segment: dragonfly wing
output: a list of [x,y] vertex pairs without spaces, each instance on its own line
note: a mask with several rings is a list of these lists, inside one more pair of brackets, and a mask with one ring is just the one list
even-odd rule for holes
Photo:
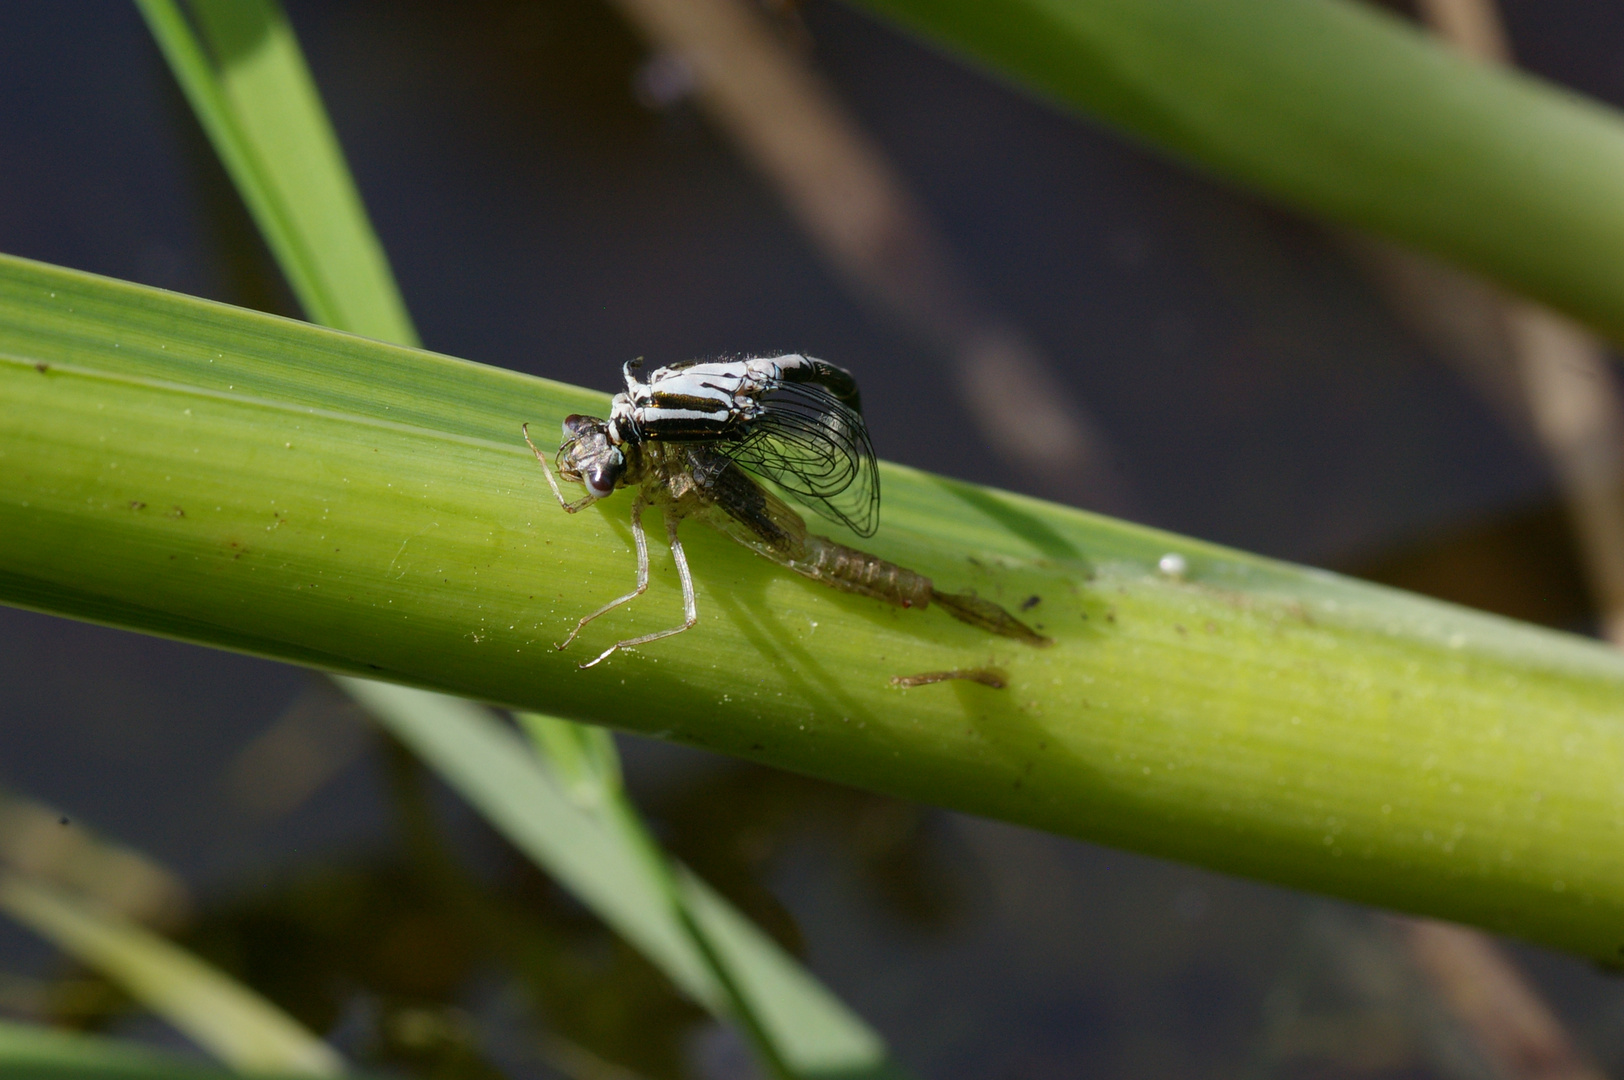
[[822,384],[809,382],[777,384],[760,399],[761,411],[749,421],[737,442],[726,448],[726,454],[745,468],[769,478],[817,514],[848,527],[860,536],[871,536],[878,526],[879,488],[876,457],[863,418]]
[[803,554],[806,535],[806,524],[791,507],[763,486],[728,456],[709,447],[696,447],[688,452],[694,467],[690,472],[709,506],[706,516],[711,524],[727,535],[772,560],[786,565]]

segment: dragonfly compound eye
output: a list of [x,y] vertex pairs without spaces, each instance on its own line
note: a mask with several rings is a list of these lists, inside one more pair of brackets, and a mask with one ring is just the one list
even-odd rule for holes
[[618,449],[614,449],[605,454],[582,470],[581,478],[589,493],[596,498],[604,498],[612,493],[624,472],[625,466],[624,457]]

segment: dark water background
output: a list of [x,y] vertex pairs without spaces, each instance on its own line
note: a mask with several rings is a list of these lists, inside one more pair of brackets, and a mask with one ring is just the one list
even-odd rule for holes
[[[1031,101],[827,0],[800,7],[815,63],[915,189],[982,285],[1045,351],[1110,436],[1142,521],[1273,555],[1377,576],[1583,631],[1591,625],[1548,471],[1469,388],[1396,319],[1338,241],[1319,228]],[[0,608],[0,783],[136,846],[182,875],[196,901],[186,941],[279,1000],[354,1056],[446,1075],[558,1076],[558,1037],[653,1075],[744,1076],[744,1053],[387,746],[314,677],[292,668]],[[903,1063],[927,1077],[1487,1076],[1412,972],[1384,922],[1363,909],[841,789],[654,743],[622,740],[636,791],[670,844],[772,931],[890,1039]],[[1032,486],[983,445],[928,349],[850,299],[767,187],[688,103],[650,111],[631,92],[647,52],[606,6],[584,0],[453,3],[290,2],[293,20],[427,348],[610,390],[622,360],[802,348],[854,368],[882,457],[1016,490]],[[0,251],[288,314],[296,311],[131,5],[66,1],[0,6]],[[1598,0],[1505,4],[1518,54],[1529,68],[1614,104],[1624,103],[1624,9]],[[18,929],[0,925],[0,1009],[178,1042]],[[1572,959],[1521,947],[1515,951],[1587,1049],[1613,1072],[1624,1071],[1624,984]],[[334,768],[280,801],[255,798],[252,764],[268,730],[306,731]],[[535,946],[529,968],[510,962],[517,939]],[[412,827],[426,804],[438,832]]]

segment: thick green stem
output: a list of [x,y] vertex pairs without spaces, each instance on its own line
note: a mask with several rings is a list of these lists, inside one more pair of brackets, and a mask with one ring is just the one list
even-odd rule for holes
[[[659,735],[870,788],[1311,889],[1472,922],[1608,960],[1624,942],[1624,660],[1599,644],[902,468],[884,468],[885,526],[867,547],[956,591],[973,591],[1016,609],[1057,642],[1043,651],[978,631],[934,610],[904,611],[805,582],[694,522],[683,532],[700,591],[698,628],[581,671],[574,664],[614,637],[673,624],[679,609],[674,572],[661,545],[649,594],[591,626],[572,652],[554,650],[578,616],[628,588],[634,568],[622,497],[565,516],[517,433],[521,421],[547,431],[567,412],[601,410],[601,396],[485,367],[20,260],[0,259],[0,599],[11,603]],[[1006,690],[962,680],[899,689],[893,676],[985,667],[1006,673]],[[1168,551],[1186,560],[1180,577],[1157,570]]]

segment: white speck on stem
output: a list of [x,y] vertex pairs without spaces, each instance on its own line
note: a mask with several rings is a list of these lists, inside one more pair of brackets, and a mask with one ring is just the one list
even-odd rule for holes
[[1170,578],[1178,579],[1184,577],[1188,569],[1187,561],[1182,555],[1175,553],[1167,553],[1162,556],[1158,563],[1158,569],[1161,574]]

